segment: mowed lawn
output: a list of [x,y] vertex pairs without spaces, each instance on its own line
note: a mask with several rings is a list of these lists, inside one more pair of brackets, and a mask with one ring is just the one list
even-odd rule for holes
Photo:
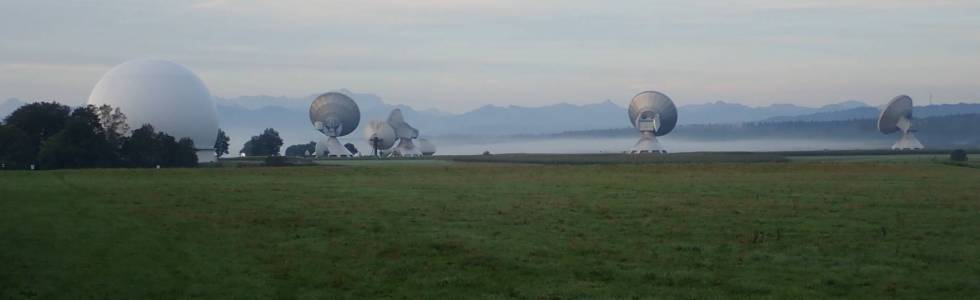
[[831,298],[974,298],[980,296],[980,169],[921,162],[878,163],[856,162],[797,162],[789,163],[562,166],[479,164],[134,170],[74,170],[31,172],[0,172],[0,298],[132,299],[213,298],[407,298],[412,299],[501,298],[557,299],[598,298]]

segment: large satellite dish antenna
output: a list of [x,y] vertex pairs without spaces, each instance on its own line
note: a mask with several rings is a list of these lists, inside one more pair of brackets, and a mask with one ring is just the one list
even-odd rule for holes
[[433,156],[436,151],[436,146],[427,139],[423,138],[419,138],[418,140],[419,144],[418,147],[423,156]]
[[371,146],[373,150],[373,155],[378,156],[380,153],[393,147],[397,139],[394,129],[384,121],[370,121],[364,131],[365,138]]
[[678,116],[676,108],[671,99],[666,95],[662,93],[653,91],[645,91],[634,96],[628,109],[628,115],[632,125],[642,133],[641,137],[631,150],[631,153],[656,153],[665,154],[666,152],[659,143],[656,137],[666,135],[675,127]]
[[347,135],[356,129],[360,120],[360,112],[356,103],[349,97],[343,94],[335,92],[330,92],[321,95],[314,100],[311,105],[309,111],[310,120],[315,129],[327,136],[326,140],[321,141],[317,143],[315,156],[320,157],[326,153],[330,157],[351,157],[352,155],[350,151],[340,143],[337,137]]
[[892,99],[882,110],[877,122],[877,126],[880,132],[884,134],[890,134],[896,132],[901,132],[902,136],[900,140],[892,146],[892,150],[917,150],[925,148],[912,132],[917,131],[912,128],[912,123],[913,101],[908,95],[901,95]]
[[396,108],[390,114],[388,118],[387,123],[393,128],[398,139],[399,143],[394,150],[393,154],[404,157],[415,157],[422,156],[420,149],[414,145],[413,140],[419,136],[419,131],[405,122],[401,110]]

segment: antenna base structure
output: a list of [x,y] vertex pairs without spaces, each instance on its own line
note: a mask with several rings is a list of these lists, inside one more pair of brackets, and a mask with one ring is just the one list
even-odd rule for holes
[[653,131],[643,131],[640,139],[633,147],[630,151],[631,154],[666,154],[667,152],[661,145],[655,135]]
[[399,139],[399,143],[393,151],[391,156],[406,157],[421,157],[422,155],[421,149],[414,144],[413,139],[403,138],[404,139]]
[[914,136],[915,129],[914,131],[911,127],[911,120],[905,117],[901,117],[897,123],[897,127],[899,128],[902,135],[901,139],[892,146],[892,150],[920,150],[924,148],[923,144]]
[[318,142],[315,148],[316,152],[315,156],[319,158],[326,157],[353,157],[349,150],[340,143],[337,137],[332,136],[323,141]]
[[916,138],[912,132],[906,132],[898,142],[892,146],[892,150],[919,150],[924,149],[923,144]]

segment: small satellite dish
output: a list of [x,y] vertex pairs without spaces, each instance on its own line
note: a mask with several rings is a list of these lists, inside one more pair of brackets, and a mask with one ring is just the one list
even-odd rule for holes
[[365,138],[372,147],[374,155],[377,156],[383,151],[393,147],[397,139],[394,129],[384,121],[370,121],[364,131]]
[[423,138],[419,138],[418,141],[418,147],[423,156],[433,156],[436,151],[436,146],[427,139]]
[[356,103],[349,97],[343,94],[335,92],[330,92],[321,95],[314,100],[311,105],[309,111],[310,120],[315,129],[323,133],[327,138],[317,143],[315,155],[319,157],[326,153],[333,157],[351,157],[352,155],[339,141],[337,137],[347,135],[356,129],[360,120],[360,112]]
[[892,146],[892,150],[917,150],[925,148],[912,132],[917,131],[912,128],[912,123],[913,101],[908,95],[901,95],[892,99],[882,110],[877,123],[877,127],[882,134],[890,134],[896,132],[901,132],[902,136],[900,140]]
[[358,155],[359,152],[355,145],[354,145],[351,143],[347,143],[343,145],[346,149],[354,155]]
[[632,153],[654,153],[665,154],[666,152],[659,143],[656,137],[665,135],[672,131],[676,124],[678,116],[676,107],[670,98],[666,95],[662,93],[653,91],[645,91],[634,96],[628,109],[628,114],[631,124],[642,133],[642,136],[630,151]]
[[400,109],[394,109],[390,114],[387,122],[394,130],[399,143],[393,151],[393,154],[397,156],[408,157],[417,157],[422,155],[420,149],[414,145],[413,140],[419,136],[419,131],[405,122],[404,118]]

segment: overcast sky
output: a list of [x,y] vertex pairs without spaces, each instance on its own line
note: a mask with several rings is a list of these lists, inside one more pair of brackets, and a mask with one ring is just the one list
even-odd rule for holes
[[610,99],[624,106],[634,93],[651,89],[665,92],[681,105],[723,100],[755,105],[782,103],[817,105],[854,99],[880,105],[897,94],[907,93],[924,105],[931,90],[937,102],[980,102],[980,1],[798,0],[687,1],[459,0],[239,1],[235,0],[99,1],[0,0],[0,98],[51,99],[71,103],[82,103],[102,74],[114,65],[133,58],[164,58],[182,63],[199,74],[215,96],[266,95],[302,96],[340,88],[379,94],[388,102],[458,112],[488,104],[537,106],[562,102],[582,104]]

